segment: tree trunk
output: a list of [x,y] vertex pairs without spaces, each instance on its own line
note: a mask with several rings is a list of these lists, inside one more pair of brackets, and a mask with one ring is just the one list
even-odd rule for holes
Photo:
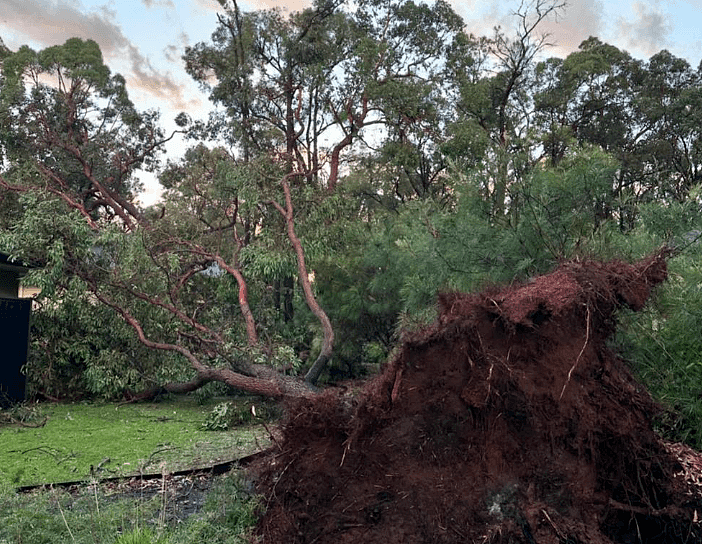
[[240,390],[273,398],[312,396],[317,393],[312,384],[303,382],[298,379],[286,376],[266,365],[250,364],[243,364],[243,371],[236,371],[232,368],[222,367],[212,367],[205,364],[192,352],[182,345],[163,342],[156,342],[147,337],[141,324],[127,309],[115,303],[98,290],[93,282],[91,290],[98,300],[118,312],[122,317],[135,331],[140,342],[151,349],[174,352],[181,354],[189,361],[195,373],[195,377],[187,382],[175,383],[170,383],[163,386],[150,389],[135,396],[147,398],[149,394],[153,396],[161,390],[177,393],[184,393],[193,391],[211,381],[220,381]]
[[185,394],[194,391],[213,381],[218,381],[224,383],[237,390],[276,399],[310,397],[317,395],[317,390],[306,382],[296,378],[285,376],[265,365],[251,365],[256,375],[249,376],[232,370],[228,368],[213,368],[202,374],[198,373],[190,380],[186,382],[171,382],[161,385],[157,385],[138,392],[127,390],[124,394],[126,402],[152,401],[157,395],[164,393]]
[[324,335],[321,352],[313,365],[305,376],[305,382],[310,386],[314,386],[326,364],[330,360],[333,350],[334,332],[330,320],[317,301],[313,292],[309,275],[307,268],[302,243],[295,233],[291,192],[287,175],[281,182],[285,197],[285,207],[274,201],[272,203],[285,219],[287,228],[288,237],[295,251],[297,259],[299,278],[307,305],[320,322]]

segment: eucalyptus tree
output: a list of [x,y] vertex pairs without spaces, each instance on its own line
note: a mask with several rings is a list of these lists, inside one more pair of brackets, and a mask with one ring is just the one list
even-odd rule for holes
[[212,43],[200,43],[186,50],[185,59],[188,72],[209,91],[211,100],[222,108],[211,116],[209,127],[216,138],[229,143],[244,161],[266,152],[284,153],[285,160],[303,162],[314,178],[320,175],[318,146],[319,135],[329,127],[323,116],[330,98],[326,87],[339,65],[349,53],[350,41],[349,21],[338,9],[338,2],[319,2],[312,8],[286,15],[281,10],[265,10],[242,13],[235,2],[221,0],[226,14],[218,16],[218,26],[212,36]]
[[278,10],[242,13],[235,2],[221,1],[227,13],[219,17],[219,24],[209,44],[201,43],[186,51],[185,59],[190,74],[211,93],[211,99],[222,108],[210,118],[209,133],[227,140],[244,160],[256,153],[284,150],[289,161],[294,157],[308,168],[307,186],[315,187],[321,198],[336,189],[345,161],[351,159],[355,143],[376,171],[376,186],[365,189],[373,193],[394,194],[399,202],[408,198],[423,198],[441,189],[439,174],[446,167],[438,148],[450,109],[445,68],[448,52],[464,25],[461,19],[444,0],[429,5],[408,0],[362,1],[351,7],[342,2],[316,2],[312,8],[286,16]]
[[[260,215],[260,231],[274,231],[283,227],[291,243],[268,248],[282,257],[291,247],[298,257],[286,261],[300,263],[301,240],[297,232],[306,233],[308,240],[325,240],[325,230],[317,231],[304,219],[320,209],[333,210],[324,203],[337,194],[343,165],[355,143],[386,147],[384,152],[395,160],[394,178],[406,177],[414,183],[413,193],[425,194],[441,168],[426,167],[435,157],[416,150],[430,146],[430,127],[436,125],[436,104],[441,101],[440,70],[447,46],[461,27],[461,20],[444,1],[429,5],[392,0],[383,2],[360,2],[350,10],[341,2],[317,2],[309,9],[288,14],[275,10],[242,13],[235,2],[221,2],[225,9],[210,43],[201,43],[187,50],[185,58],[189,73],[209,91],[212,101],[220,107],[207,124],[208,132],[231,146],[231,159],[243,164],[263,159],[286,165],[284,178],[278,186],[265,189],[272,198],[260,200],[262,205],[280,213]],[[296,275],[310,307],[315,308],[312,289],[302,271],[289,266],[278,268],[280,275],[270,283],[281,301],[293,298],[291,276]],[[321,355],[307,376],[314,381],[331,352],[333,332],[325,312],[314,309],[326,334]],[[371,160],[386,171],[391,169],[387,161],[377,161]],[[283,302],[283,314],[288,320],[293,316]],[[425,160],[423,164],[408,158],[410,153]],[[404,148],[403,153],[390,153],[392,146]],[[359,206],[354,217],[365,212]],[[291,222],[294,205],[296,223]]]
[[[284,150],[290,161],[293,157],[307,165],[311,176],[308,180],[332,190],[338,184],[343,152],[363,137],[364,129],[376,126],[403,132],[426,133],[429,119],[441,98],[441,68],[448,47],[463,25],[460,18],[444,0],[430,6],[409,0],[361,1],[350,10],[341,0],[315,2],[312,8],[286,15],[278,9],[241,13],[235,1],[220,0],[227,13],[219,16],[219,24],[209,44],[201,43],[186,50],[185,60],[189,73],[208,90],[214,103],[223,108],[211,117],[210,129],[218,137],[226,139],[245,159],[255,153]],[[373,139],[377,146],[377,131]]]
[[[311,389],[265,365],[267,357],[248,348],[256,342],[246,295],[246,282],[239,272],[237,246],[231,243],[239,234],[228,225],[239,226],[235,200],[214,183],[203,195],[197,194],[193,176],[179,187],[189,208],[142,210],[135,199],[137,189],[136,170],[156,168],[157,153],[167,139],[158,126],[156,112],[139,113],[129,100],[123,77],[111,74],[94,42],[72,39],[65,44],[37,52],[25,47],[3,58],[1,100],[3,167],[0,184],[4,190],[19,195],[22,214],[0,238],[3,250],[41,266],[32,277],[42,288],[44,297],[54,296],[58,304],[67,301],[66,293],[77,288],[89,293],[87,304],[101,303],[113,310],[131,328],[142,345],[158,352],[180,355],[160,369],[144,365],[141,385],[157,383],[145,393],[150,394],[163,387],[171,391],[189,391],[215,379],[235,387],[272,396],[311,394]],[[269,199],[285,216],[290,239],[295,243],[291,204],[284,189],[283,198]],[[270,170],[284,188],[289,174],[282,161]],[[197,205],[215,200],[225,202],[218,215]],[[234,286],[237,312],[226,304],[207,306],[226,298]],[[205,156],[194,163],[220,167],[218,162]],[[300,271],[304,268],[304,254],[297,244]],[[212,274],[213,266],[223,274]],[[219,243],[226,236],[228,244]]]
[[550,45],[548,34],[540,33],[539,24],[551,17],[557,17],[566,4],[559,0],[532,0],[521,4],[513,14],[516,25],[512,36],[497,26],[492,38],[465,37],[456,49],[451,64],[454,79],[461,92],[456,104],[457,118],[452,130],[453,137],[446,147],[455,157],[470,164],[473,169],[479,168],[484,182],[483,197],[491,203],[493,219],[501,221],[508,208],[509,187],[512,182],[521,179],[535,160],[534,151],[537,142],[533,141],[533,108],[532,89],[537,56]]
[[648,201],[673,198],[681,202],[699,178],[699,138],[697,106],[700,94],[700,77],[685,60],[676,58],[667,51],[661,51],[646,62],[634,59],[626,52],[591,37],[565,59],[549,59],[537,67],[540,85],[535,94],[537,122],[547,156],[555,166],[574,145],[586,143],[597,145],[614,156],[620,165],[611,190],[618,203],[610,210],[616,213],[622,229],[630,229],[634,226],[637,204]]
[[701,135],[702,74],[699,70],[693,70],[687,61],[663,50],[651,57],[646,64],[634,106],[638,115],[637,124],[646,128],[637,154],[640,176],[648,193],[648,199],[670,199],[683,203],[692,189],[702,181],[702,144]]
[[158,115],[154,112],[138,113],[127,96],[124,78],[110,73],[95,42],[73,38],[61,46],[50,47],[38,53],[25,46],[15,53],[6,55],[2,61],[3,78],[0,99],[2,110],[2,143],[5,162],[12,167],[0,177],[0,185],[6,189],[19,192],[34,190],[58,197],[72,209],[77,210],[95,230],[101,218],[118,217],[126,230],[132,230],[142,219],[142,213],[133,201],[139,186],[132,174],[138,169],[149,170],[155,165],[154,157],[167,140],[157,123]]
[[[15,53],[5,49],[1,59],[0,106],[0,144],[3,160],[0,176],[3,228],[0,237],[4,250],[42,267],[34,271],[34,280],[43,290],[35,324],[45,332],[37,339],[36,352],[48,364],[42,369],[31,366],[41,387],[63,372],[58,358],[71,359],[71,365],[85,369],[81,362],[91,354],[94,362],[99,359],[117,361],[134,347],[133,343],[116,339],[126,337],[113,328],[112,340],[87,339],[78,331],[72,337],[69,331],[80,320],[69,316],[66,329],[59,331],[63,318],[81,306],[85,321],[89,321],[95,299],[88,301],[86,285],[80,278],[92,277],[89,265],[105,232],[132,233],[149,221],[134,199],[140,186],[133,172],[156,167],[156,155],[168,138],[160,129],[154,112],[139,113],[129,99],[123,77],[109,73],[96,42],[71,39],[64,44],[37,52],[25,46]],[[114,373],[121,376],[136,375],[141,365],[137,364],[131,371]],[[65,335],[66,349],[58,348],[60,334]],[[128,387],[134,383],[125,378],[121,386]],[[98,335],[104,323],[91,329]],[[54,329],[48,331],[47,323],[53,323]],[[55,300],[62,301],[59,309]]]
[[446,165],[440,146],[445,138],[446,126],[453,114],[452,91],[447,74],[447,65],[450,52],[462,35],[463,21],[446,2],[437,2],[432,5],[388,1],[384,2],[360,2],[355,17],[364,37],[359,45],[352,79],[344,83],[343,89],[363,89],[362,99],[376,107],[375,117],[383,129],[375,134],[377,153],[367,164],[371,167],[369,177],[377,179],[375,188],[369,187],[380,199],[397,206],[410,200],[446,197],[447,188],[441,175]]
[[[535,91],[536,119],[541,131],[545,153],[552,165],[557,166],[570,150],[584,143],[593,144],[612,154],[625,164],[633,157],[639,141],[646,131],[646,127],[637,121],[634,100],[641,77],[641,63],[624,51],[592,37],[583,42],[577,51],[572,53],[565,59],[550,59],[538,65],[540,87]],[[616,207],[622,228],[631,221],[630,199],[637,186],[628,179],[629,170],[625,166],[618,173],[617,179],[612,180],[612,193],[620,202]]]
[[[245,163],[266,156],[287,165],[279,186],[283,193],[267,202],[276,211],[264,227],[286,231],[294,252],[284,259],[289,264],[271,281],[285,322],[293,319],[294,277],[296,271],[307,301],[317,316],[325,332],[324,347],[309,379],[314,381],[331,354],[333,343],[333,329],[325,312],[317,303],[307,276],[302,249],[293,221],[293,193],[304,189],[305,183],[318,185],[321,171],[318,148],[318,137],[325,128],[319,112],[327,98],[323,85],[344,57],[347,31],[343,16],[337,13],[337,2],[321,2],[309,9],[293,13],[288,17],[275,10],[242,13],[235,2],[222,2],[226,14],[219,16],[219,23],[210,44],[201,43],[186,51],[185,59],[188,72],[211,92],[211,100],[224,108],[212,117],[208,126],[216,138],[228,142],[233,149],[232,157]],[[284,245],[273,249],[278,255],[287,252]],[[332,175],[328,185],[333,186],[335,182]]]
[[[334,334],[328,316],[317,302],[307,272],[303,249],[294,224],[293,192],[304,190],[306,184],[318,184],[320,171],[319,156],[317,150],[320,120],[319,113],[324,81],[343,58],[345,35],[343,20],[336,15],[337,4],[330,2],[319,3],[312,8],[291,14],[287,19],[280,11],[271,10],[243,14],[235,3],[222,2],[227,14],[219,17],[219,25],[213,36],[213,45],[199,44],[185,53],[187,69],[195,79],[211,90],[211,99],[225,108],[223,115],[213,117],[209,125],[218,138],[228,142],[234,148],[233,158],[247,163],[265,157],[284,165],[279,184],[280,193],[264,202],[274,210],[274,216],[263,228],[281,229],[286,232],[294,257],[287,260],[297,263],[297,275],[309,307],[318,318],[324,331],[323,347],[307,378],[313,383],[332,354]],[[292,320],[293,270],[289,268],[273,281],[277,299],[283,299],[283,314],[286,321]],[[210,86],[209,77],[216,77],[216,84]]]

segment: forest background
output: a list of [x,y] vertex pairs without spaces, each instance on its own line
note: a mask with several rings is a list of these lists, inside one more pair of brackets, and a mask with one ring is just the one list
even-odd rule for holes
[[[130,101],[124,78],[109,71],[95,42],[75,38],[37,52],[28,47],[0,52],[0,250],[35,267],[24,281],[41,288],[33,318],[32,355],[26,369],[32,393],[47,398],[147,398],[161,391],[186,392],[217,384],[277,398],[317,395],[320,383],[372,373],[387,357],[402,331],[432,321],[438,290],[470,291],[494,283],[525,281],[567,259],[636,259],[665,245],[674,248],[669,280],[643,314],[622,314],[616,346],[667,411],[659,423],[664,434],[702,448],[702,327],[700,182],[702,163],[702,70],[664,50],[643,61],[592,36],[566,58],[547,58],[549,37],[538,32],[538,23],[558,14],[564,4],[540,0],[520,5],[510,34],[498,28],[490,37],[466,34],[462,20],[447,3],[320,1],[300,12],[265,10],[244,13],[227,1],[210,41],[187,48],[184,58],[188,72],[210,95],[214,111],[205,122],[177,115],[178,131],[192,144],[182,160],[161,162],[161,151],[174,134],[165,134],[157,111],[142,111]],[[155,172],[164,190],[162,201],[149,207],[139,206],[140,171]]]

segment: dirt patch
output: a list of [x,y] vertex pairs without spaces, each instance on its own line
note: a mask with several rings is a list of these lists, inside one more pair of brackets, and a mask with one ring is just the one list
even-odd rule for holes
[[642,309],[653,287],[666,278],[665,255],[658,255],[632,265],[621,262],[571,262],[527,284],[470,295],[453,293],[440,295],[438,322],[422,331],[408,336],[380,376],[368,383],[358,400],[352,401],[334,392],[294,405],[284,426],[279,451],[260,467],[260,486],[269,506],[258,528],[266,544],[317,543],[509,543],[546,544],[677,543],[702,541],[700,491],[685,476],[678,456],[652,431],[651,420],[658,408],[627,367],[605,344],[615,329],[615,312],[621,305]]
[[156,496],[160,497],[161,508],[157,514],[158,518],[171,525],[183,522],[192,515],[197,514],[202,510],[213,483],[213,475],[206,473],[197,473],[186,476],[176,476],[166,475],[160,480],[145,480],[134,478],[118,483],[101,485],[101,490],[106,496],[108,500],[113,500],[130,498],[136,500],[148,500]]

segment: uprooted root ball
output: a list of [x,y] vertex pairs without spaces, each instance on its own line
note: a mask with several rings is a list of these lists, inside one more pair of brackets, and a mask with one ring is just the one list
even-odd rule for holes
[[262,469],[259,486],[267,499],[267,510],[258,528],[266,544],[317,543],[483,543],[573,544],[702,542],[702,528],[695,520],[702,512],[702,499],[680,476],[680,466],[653,431],[650,421],[658,408],[623,363],[605,344],[615,329],[615,311],[624,304],[638,311],[645,304],[652,288],[666,278],[665,255],[657,255],[633,265],[617,262],[571,262],[526,284],[472,295],[441,294],[437,323],[407,338],[382,374],[368,384],[351,410],[346,399],[331,392],[291,408],[279,448]]

